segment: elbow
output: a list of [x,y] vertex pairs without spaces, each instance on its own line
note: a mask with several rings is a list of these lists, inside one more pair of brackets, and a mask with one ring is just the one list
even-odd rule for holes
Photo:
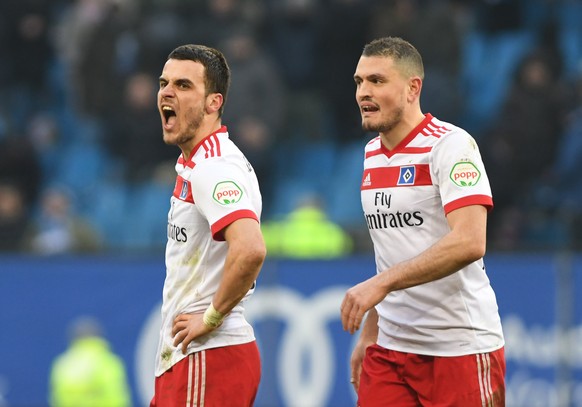
[[479,239],[470,239],[464,243],[462,252],[463,254],[463,263],[469,264],[479,260],[485,256],[486,250],[486,241]]
[[244,258],[242,262],[251,277],[256,278],[266,258],[266,248],[264,244],[256,244],[250,247],[247,247],[244,253]]
[[266,247],[263,243],[262,245],[258,245],[249,251],[248,255],[248,259],[249,263],[253,264],[256,268],[261,268],[266,258],[267,252]]

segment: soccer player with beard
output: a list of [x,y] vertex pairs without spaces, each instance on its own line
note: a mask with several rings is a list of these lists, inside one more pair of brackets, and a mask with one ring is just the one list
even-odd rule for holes
[[155,392],[150,406],[251,406],[256,396],[260,379],[260,357],[252,328],[243,315],[242,301],[251,295],[266,255],[266,251],[259,224],[262,206],[258,182],[252,167],[230,138],[226,127],[222,125],[221,118],[230,82],[230,71],[224,56],[217,50],[202,45],[185,45],[172,50],[160,76],[157,101],[162,123],[164,143],[179,146],[181,154],[176,164],[177,177],[168,215],[168,241],[166,249],[166,277],[163,290],[162,323],[156,362]]
[[505,406],[505,378],[504,339],[495,295],[486,273],[483,258],[485,253],[487,212],[493,207],[491,190],[476,142],[465,130],[421,112],[420,98],[424,76],[422,58],[413,46],[402,38],[388,37],[372,41],[365,46],[355,71],[356,95],[364,130],[379,134],[365,146],[364,169],[361,188],[362,203],[369,231],[375,248],[376,275],[348,290],[341,305],[342,326],[352,334],[363,327],[351,359],[352,382],[358,394],[358,402],[361,407],[388,406]]

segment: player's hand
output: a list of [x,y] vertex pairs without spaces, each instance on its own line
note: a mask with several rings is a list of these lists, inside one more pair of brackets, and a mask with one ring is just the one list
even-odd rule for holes
[[182,353],[186,354],[188,345],[195,339],[212,331],[212,328],[203,323],[203,313],[196,313],[194,314],[180,314],[174,319],[172,329],[172,335],[174,338],[174,346],[178,347],[181,343]]
[[359,329],[364,316],[367,311],[384,299],[387,294],[375,280],[375,276],[349,289],[346,293],[341,305],[341,317],[343,329],[350,332],[352,334]]

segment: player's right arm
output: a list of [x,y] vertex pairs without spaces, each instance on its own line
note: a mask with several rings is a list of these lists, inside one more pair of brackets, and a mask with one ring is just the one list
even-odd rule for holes
[[341,308],[341,317],[343,328],[352,334],[360,328],[365,313],[383,300],[390,292],[404,289],[440,279],[452,274],[484,256],[486,243],[486,230],[487,208],[482,205],[470,205],[455,210],[446,215],[451,230],[432,246],[427,249],[414,258],[398,263],[349,289],[344,298]]

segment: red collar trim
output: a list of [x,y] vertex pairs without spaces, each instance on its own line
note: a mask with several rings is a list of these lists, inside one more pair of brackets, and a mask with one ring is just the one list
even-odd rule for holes
[[427,113],[422,121],[414,128],[411,131],[394,149],[390,150],[384,146],[384,145],[381,141],[381,149],[383,153],[390,157],[396,153],[404,149],[427,125],[432,121],[434,117],[429,113]]
[[[217,134],[222,133],[226,133],[228,128],[224,125],[221,126],[221,127],[201,140],[195,147],[191,150],[188,162],[183,162],[186,167],[192,160],[195,154],[205,141],[206,141],[211,137]],[[183,153],[180,157],[181,161],[184,161],[183,157]]]

